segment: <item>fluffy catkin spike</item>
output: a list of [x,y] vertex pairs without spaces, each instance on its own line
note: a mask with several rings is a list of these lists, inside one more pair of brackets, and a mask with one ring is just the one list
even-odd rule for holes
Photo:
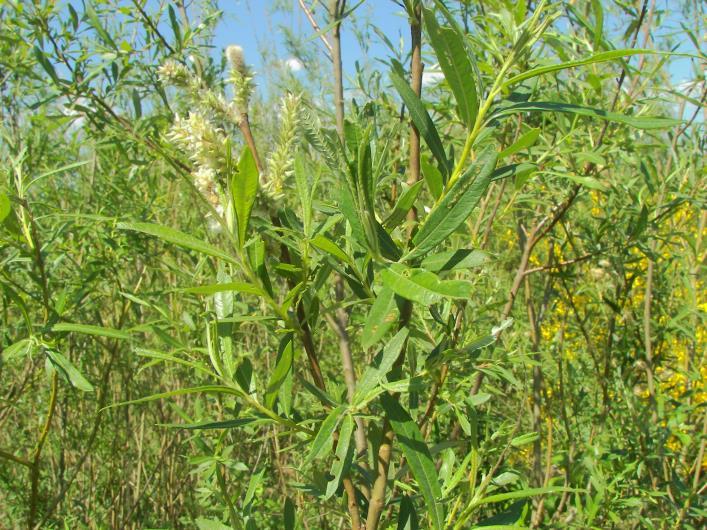
[[280,112],[280,127],[277,147],[273,152],[268,161],[268,181],[273,192],[278,196],[282,191],[286,177],[291,173],[292,168],[294,147],[299,121],[298,113],[300,105],[300,96],[290,93],[282,98]]
[[240,117],[240,113],[235,103],[233,102],[227,102],[222,94],[218,94],[210,90],[203,89],[198,92],[198,101],[208,108],[211,114],[217,121],[222,120],[228,121],[237,124]]
[[238,72],[242,75],[247,75],[247,68],[245,63],[243,51],[242,47],[235,45],[229,45],[226,49],[226,56],[230,64],[232,69]]
[[229,81],[233,84],[234,90],[234,95],[233,102],[239,114],[246,114],[248,110],[248,106],[253,90],[253,78],[251,73],[245,62],[243,51],[240,46],[231,45],[226,48],[225,53],[231,67]]
[[197,111],[192,111],[186,119],[177,116],[171,130],[167,135],[168,139],[180,145],[187,150],[189,156],[196,166],[205,167],[217,172],[223,168],[225,164],[223,153],[223,149],[226,139],[222,131],[216,128],[212,124],[204,115]]

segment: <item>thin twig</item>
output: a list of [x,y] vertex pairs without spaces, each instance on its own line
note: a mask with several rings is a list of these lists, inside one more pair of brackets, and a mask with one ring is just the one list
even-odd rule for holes
[[319,35],[320,39],[324,44],[328,51],[328,58],[333,61],[333,56],[334,54],[331,43],[328,40],[317,23],[311,11],[307,6],[303,0],[298,0],[300,6],[315,32]]

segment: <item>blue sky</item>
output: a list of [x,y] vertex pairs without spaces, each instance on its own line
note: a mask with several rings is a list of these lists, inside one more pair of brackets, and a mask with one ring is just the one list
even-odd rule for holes
[[[324,46],[315,33],[296,0],[281,0],[277,3],[270,0],[220,0],[218,4],[224,15],[217,28],[214,43],[218,50],[230,44],[237,44],[243,47],[249,62],[257,69],[261,65],[257,51],[261,46],[266,45],[274,47],[284,60],[288,57],[282,34],[277,30],[282,25],[295,33],[312,38],[309,45],[324,53]],[[402,9],[391,0],[366,0],[355,11],[357,19],[367,19],[375,22],[380,29],[397,46],[402,35],[409,44],[407,19]],[[356,59],[361,59],[364,54],[353,34],[344,26],[342,33],[342,60],[345,65],[351,65]],[[369,58],[388,55],[387,49],[374,33],[369,43]],[[286,13],[272,8],[272,4],[288,4],[292,6],[291,13]],[[359,0],[348,0],[347,6],[356,6]],[[306,5],[311,5],[312,0],[306,0]],[[320,8],[319,22],[323,19]]]
[[[219,0],[218,4],[224,15],[217,27],[214,44],[216,53],[230,44],[239,44],[244,48],[248,62],[257,70],[262,65],[258,50],[265,47],[285,61],[288,57],[281,28],[286,27],[298,35],[313,37],[309,44],[323,54],[324,49],[301,9],[298,0]],[[392,43],[398,46],[403,39],[405,51],[409,48],[409,31],[405,14],[393,0],[365,0],[356,10],[356,17],[358,21],[368,20],[373,21]],[[361,49],[350,29],[345,24],[342,36],[342,55],[345,71],[351,71],[355,59],[373,61],[375,57],[385,57],[390,53],[375,32],[370,34],[368,55]],[[680,28],[680,16],[676,11],[676,0],[656,0],[656,12],[660,25],[657,31],[661,36],[671,35],[681,51],[694,52],[691,44]],[[671,78],[675,84],[694,77],[690,58],[672,58],[671,63]],[[277,4],[291,7],[290,11],[272,9]],[[360,0],[348,0],[348,6],[356,6]],[[306,5],[311,5],[313,0],[305,0]],[[320,4],[326,4],[329,0],[323,0]],[[612,24],[609,19],[604,25]]]

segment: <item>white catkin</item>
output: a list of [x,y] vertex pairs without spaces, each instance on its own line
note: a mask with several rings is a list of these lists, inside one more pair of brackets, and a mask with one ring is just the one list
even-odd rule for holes
[[231,67],[229,80],[232,84],[234,88],[234,94],[233,103],[241,114],[247,113],[249,103],[253,90],[253,78],[245,62],[243,50],[240,46],[231,45],[226,48],[225,53]]
[[167,60],[157,69],[158,76],[163,83],[179,86],[186,86],[190,77],[190,73],[185,66],[173,60]]

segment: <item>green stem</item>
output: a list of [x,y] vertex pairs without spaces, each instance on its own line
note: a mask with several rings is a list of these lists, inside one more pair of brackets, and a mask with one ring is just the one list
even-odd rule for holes
[[55,369],[52,375],[50,393],[49,403],[45,420],[32,456],[30,471],[30,479],[31,485],[28,520],[28,528],[34,527],[34,523],[37,515],[39,496],[39,485],[40,473],[41,453],[50,429],[56,407],[56,403],[58,382],[58,373]]

